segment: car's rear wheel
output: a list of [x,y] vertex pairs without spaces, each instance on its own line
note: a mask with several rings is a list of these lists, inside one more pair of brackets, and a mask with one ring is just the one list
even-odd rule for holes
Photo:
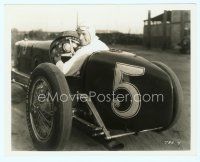
[[70,93],[68,85],[64,75],[56,66],[50,63],[42,63],[35,68],[31,75],[29,84],[27,92],[27,101],[26,112],[28,128],[34,145],[36,149],[41,150],[60,150],[64,148],[65,140],[69,138],[71,130],[72,118],[72,109],[70,97],[69,98]]
[[176,123],[179,118],[181,111],[183,100],[183,95],[182,88],[180,82],[178,78],[171,68],[168,67],[168,66],[161,62],[154,61],[153,63],[157,66],[159,67],[168,74],[171,80],[173,88],[173,114],[171,122],[166,126],[156,131],[158,132],[163,131],[170,128]]

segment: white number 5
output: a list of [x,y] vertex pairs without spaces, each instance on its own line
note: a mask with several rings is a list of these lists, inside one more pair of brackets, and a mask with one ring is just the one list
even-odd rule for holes
[[[140,98],[140,93],[137,87],[133,84],[132,84],[128,81],[124,81],[125,77],[124,79],[124,76],[130,77],[128,76],[140,76],[144,75],[145,71],[145,68],[127,64],[116,62],[115,69],[114,81],[113,85],[113,89],[114,93],[125,92],[130,95],[129,97],[130,101],[121,102],[120,103],[118,99],[113,99],[111,106],[113,110],[116,115],[122,118],[130,118],[136,116],[140,108],[141,103]],[[124,99],[128,99],[126,97],[126,95]]]

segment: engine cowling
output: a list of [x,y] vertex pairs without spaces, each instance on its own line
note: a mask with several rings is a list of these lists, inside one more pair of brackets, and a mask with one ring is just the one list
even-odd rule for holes
[[[165,127],[171,122],[173,113],[173,89],[169,76],[161,69],[152,63],[143,58],[131,53],[119,51],[103,51],[92,54],[88,61],[85,70],[85,89],[92,99],[106,126],[107,127],[113,129],[127,129],[140,131],[146,129],[151,129],[159,127]],[[118,94],[122,94],[126,100],[118,100]]]

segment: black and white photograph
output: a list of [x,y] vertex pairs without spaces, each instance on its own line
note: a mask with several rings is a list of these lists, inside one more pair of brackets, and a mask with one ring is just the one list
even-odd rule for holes
[[194,5],[187,4],[167,5],[91,5],[22,5],[5,5],[7,33],[10,46],[10,76],[11,92],[10,125],[10,151],[164,151],[192,151],[192,127],[191,123],[192,115],[191,100],[191,56],[194,55],[191,44],[191,35],[193,28]]

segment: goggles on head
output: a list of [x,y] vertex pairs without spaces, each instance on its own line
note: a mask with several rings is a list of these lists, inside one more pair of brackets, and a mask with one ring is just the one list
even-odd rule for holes
[[78,26],[77,29],[77,31],[84,31],[89,29],[89,27],[87,26]]

